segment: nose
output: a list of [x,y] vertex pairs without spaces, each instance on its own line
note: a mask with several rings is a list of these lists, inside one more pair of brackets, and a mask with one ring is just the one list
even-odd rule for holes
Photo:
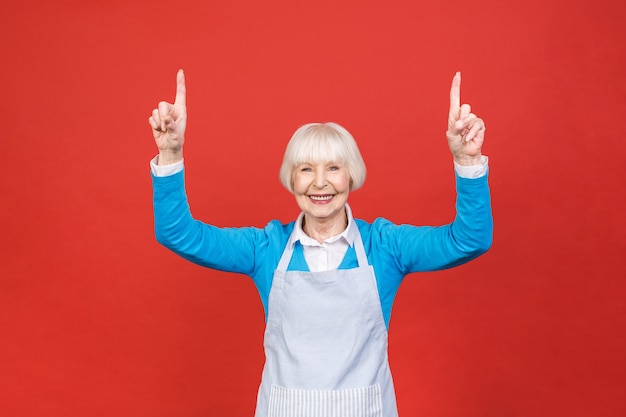
[[320,189],[324,188],[327,184],[327,181],[326,172],[324,169],[320,169],[316,171],[316,172],[314,184],[316,188]]

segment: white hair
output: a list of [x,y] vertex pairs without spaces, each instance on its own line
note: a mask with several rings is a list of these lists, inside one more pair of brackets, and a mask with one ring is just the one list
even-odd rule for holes
[[351,191],[356,190],[363,185],[366,175],[366,167],[356,142],[350,133],[338,124],[330,122],[326,123],[312,123],[306,124],[297,129],[290,140],[285,151],[279,175],[281,183],[293,194],[293,186],[294,174],[296,167],[304,163],[334,162],[345,165],[350,175]]

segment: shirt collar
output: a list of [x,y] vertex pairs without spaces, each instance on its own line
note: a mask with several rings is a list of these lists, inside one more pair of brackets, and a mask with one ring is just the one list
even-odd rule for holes
[[[314,246],[318,246],[321,244],[307,235],[303,230],[302,225],[304,216],[304,212],[301,212],[295,222],[294,229],[287,244],[292,248],[298,240],[303,245]],[[355,232],[354,228],[356,227],[350,206],[346,203],[345,207],[348,223],[346,229],[341,233],[325,240],[328,243],[332,243],[340,239],[344,239],[348,244],[349,246],[353,246],[355,238]]]

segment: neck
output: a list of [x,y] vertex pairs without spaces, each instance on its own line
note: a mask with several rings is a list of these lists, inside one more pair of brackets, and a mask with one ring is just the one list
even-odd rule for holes
[[302,227],[305,234],[321,243],[327,239],[340,234],[347,228],[348,220],[347,215],[345,210],[341,210],[341,215],[331,219],[315,219],[304,216]]

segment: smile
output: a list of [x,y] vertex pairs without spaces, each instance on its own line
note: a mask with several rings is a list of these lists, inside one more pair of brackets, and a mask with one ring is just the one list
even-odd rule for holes
[[313,200],[314,201],[321,202],[325,202],[330,200],[335,196],[333,195],[309,195],[309,198]]

